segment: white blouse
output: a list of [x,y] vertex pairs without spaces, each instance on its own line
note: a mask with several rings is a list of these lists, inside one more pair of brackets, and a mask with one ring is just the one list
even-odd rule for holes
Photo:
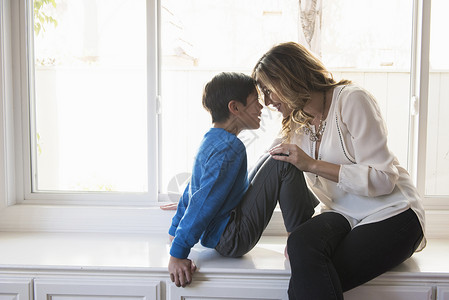
[[[326,125],[319,149],[318,158],[324,161],[341,165],[338,183],[317,176],[311,173],[305,173],[306,179],[310,188],[321,201],[321,211],[335,211],[346,217],[353,227],[360,225],[384,220],[405,211],[410,208],[416,213],[424,233],[425,229],[425,216],[420,197],[407,171],[399,165],[397,158],[391,153],[387,145],[387,130],[375,98],[365,90],[352,84],[345,86],[339,86],[334,89],[331,105],[326,120]],[[313,158],[315,151],[315,142],[311,142],[308,135],[299,132],[290,139]],[[424,238],[419,250],[425,246]]]

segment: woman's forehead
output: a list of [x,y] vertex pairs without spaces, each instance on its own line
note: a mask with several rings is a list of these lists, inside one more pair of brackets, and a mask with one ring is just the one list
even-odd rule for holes
[[262,88],[266,87],[267,83],[264,81],[262,77],[256,75],[255,78],[256,85],[261,88]]

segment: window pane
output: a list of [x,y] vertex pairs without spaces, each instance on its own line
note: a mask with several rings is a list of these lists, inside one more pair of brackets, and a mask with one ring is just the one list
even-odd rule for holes
[[390,149],[398,158],[402,166],[407,167],[408,151],[410,83],[411,41],[412,31],[412,1],[406,0],[381,0],[377,1],[365,0],[323,0],[322,39],[322,54],[323,62],[330,68],[337,79],[349,79],[361,85],[374,95],[378,102],[388,129],[388,141]]
[[446,56],[449,52],[449,42],[447,38],[447,28],[449,28],[449,21],[446,14],[449,8],[449,3],[444,0],[432,0],[431,15],[430,69],[429,80],[429,85],[427,137],[426,164],[426,177],[425,194],[428,196],[445,196],[449,195],[449,138],[449,118],[446,116],[449,111],[449,61]]
[[[228,1],[216,0],[187,0],[179,1],[161,0],[162,22],[161,30],[162,44],[162,144],[161,159],[162,165],[161,192],[179,193],[190,174],[194,157],[202,137],[211,125],[210,115],[203,109],[201,99],[203,86],[215,75],[223,71],[238,71],[250,75],[253,67],[260,56],[274,44],[289,40],[298,40],[298,25],[297,21],[298,1],[256,0],[232,0]],[[264,109],[261,127],[258,131],[246,131],[239,136],[247,146],[248,164],[252,165],[262,152],[268,148],[280,127],[279,113]],[[175,194],[172,200],[178,200]]]
[[[389,129],[390,146],[403,165],[407,165],[411,39],[412,3],[407,0],[383,0],[379,1],[363,0],[283,1],[273,0],[233,1],[190,0],[180,1],[162,0],[162,121],[162,170],[161,191],[179,192],[188,177],[196,150],[203,135],[210,126],[210,120],[201,103],[202,87],[212,76],[222,71],[240,71],[249,74],[260,56],[275,44],[287,41],[296,41],[307,45],[317,55],[321,57],[326,66],[334,72],[335,77],[351,79],[368,89],[378,100]],[[244,140],[248,146],[249,166],[269,146],[280,127],[280,114],[264,109],[261,130],[245,132]]]
[[33,156],[33,191],[102,191],[147,192],[147,182],[146,49],[146,17],[145,0],[54,0],[38,1],[34,0],[34,81],[35,87],[33,137],[35,152]]

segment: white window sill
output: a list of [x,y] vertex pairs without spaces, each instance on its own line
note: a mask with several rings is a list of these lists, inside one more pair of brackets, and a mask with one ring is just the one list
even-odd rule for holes
[[55,232],[104,232],[127,233],[134,233],[167,232],[173,211],[164,211],[157,207],[128,207],[94,206],[72,206],[40,205],[18,204],[19,205],[8,206],[0,211],[0,231],[32,231]]
[[[131,206],[114,206],[50,205],[17,204],[0,209],[0,231],[45,232],[83,232],[87,233],[96,232],[108,233],[151,234],[167,234],[174,211],[165,211],[156,206],[147,207]],[[449,239],[449,210],[426,210],[426,238],[439,238]],[[277,208],[264,234],[266,236],[286,236],[281,213]]]
[[[85,206],[77,205],[73,206],[65,205],[46,205],[18,204],[4,208],[0,210],[0,231],[67,232],[85,232],[144,233],[161,233],[166,234],[171,223],[171,219],[176,211],[166,211],[162,210],[157,206],[146,207],[132,206],[127,207],[121,206]],[[282,220],[281,212],[276,210],[270,223],[266,231],[266,235],[286,235],[285,230]]]

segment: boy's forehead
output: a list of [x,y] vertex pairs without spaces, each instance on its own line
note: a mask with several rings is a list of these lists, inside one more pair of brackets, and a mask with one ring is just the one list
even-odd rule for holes
[[258,101],[260,93],[258,93],[260,92],[256,90],[254,91],[250,94],[248,95],[247,100],[248,101],[252,102],[257,101]]
[[255,90],[251,92],[248,96],[248,98],[257,97],[258,97],[259,93],[258,89],[253,89]]

